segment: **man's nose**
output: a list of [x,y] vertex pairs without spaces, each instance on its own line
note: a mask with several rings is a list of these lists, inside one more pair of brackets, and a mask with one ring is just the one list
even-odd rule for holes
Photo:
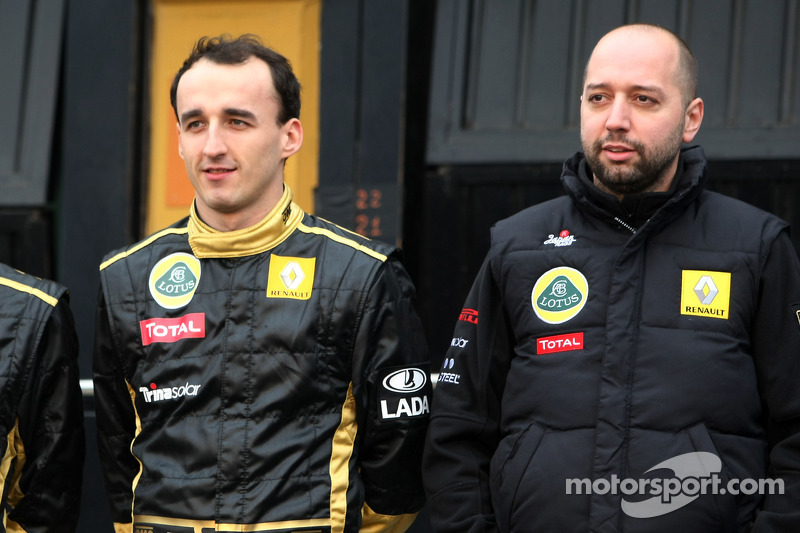
[[609,114],[606,121],[606,128],[610,131],[626,131],[630,130],[630,108],[629,103],[624,99],[616,97],[609,109]]
[[224,138],[224,136],[219,127],[215,126],[210,126],[207,131],[207,136],[203,151],[203,155],[210,158],[214,158],[227,152],[227,147]]

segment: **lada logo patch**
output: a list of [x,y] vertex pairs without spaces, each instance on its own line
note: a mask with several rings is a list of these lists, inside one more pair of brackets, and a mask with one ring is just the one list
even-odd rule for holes
[[429,406],[431,386],[428,376],[428,364],[418,366],[395,369],[386,369],[380,372],[379,378],[383,386],[378,393],[380,416],[381,420],[387,420],[419,417],[428,415],[430,411]]
[[538,317],[543,321],[550,324],[561,324],[573,318],[583,309],[588,297],[588,282],[581,272],[569,267],[557,267],[546,272],[538,279],[533,288],[531,297],[533,309]]
[[192,255],[185,253],[174,253],[160,260],[151,271],[149,279],[149,286],[150,292],[156,302],[162,307],[168,309],[176,309],[186,306],[193,298],[201,277],[201,268],[199,260]]
[[272,255],[270,259],[268,281],[266,294],[267,298],[283,298],[303,300],[307,300],[311,297],[314,279],[316,258],[308,258],[286,257]]
[[700,316],[728,320],[729,316],[731,281],[731,273],[727,272],[682,270],[682,281],[680,313],[684,315]]

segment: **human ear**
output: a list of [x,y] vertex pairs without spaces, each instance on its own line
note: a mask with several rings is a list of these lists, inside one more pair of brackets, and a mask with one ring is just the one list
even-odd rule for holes
[[683,142],[688,143],[692,141],[699,130],[703,118],[704,110],[704,104],[701,98],[695,98],[687,107],[685,113],[685,121],[683,135]]
[[303,130],[301,122],[296,118],[292,118],[284,124],[281,128],[284,134],[283,159],[288,158],[299,150],[302,144],[303,138]]
[[183,160],[184,158],[182,147],[180,142],[181,136],[181,127],[179,122],[176,122],[176,125],[178,137],[178,149],[179,155]]

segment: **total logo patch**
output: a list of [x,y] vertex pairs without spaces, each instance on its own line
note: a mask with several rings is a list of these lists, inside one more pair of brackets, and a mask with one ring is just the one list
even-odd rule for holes
[[167,309],[176,309],[186,306],[193,298],[201,277],[201,266],[199,260],[192,255],[185,253],[174,253],[160,260],[152,269],[149,278],[149,287],[151,295],[160,306]]
[[307,300],[311,297],[314,279],[316,258],[307,258],[287,257],[271,255],[266,296],[270,298],[283,298],[303,300]]
[[184,316],[176,318],[154,318],[140,321],[140,327],[143,347],[154,343],[171,343],[188,338],[205,338],[205,313],[191,313]]
[[383,370],[379,378],[382,385],[378,395],[381,420],[387,420],[419,417],[428,415],[430,411],[429,404],[431,385],[428,376],[428,365],[422,365],[418,367],[408,367]]
[[581,272],[569,267],[557,267],[546,272],[538,279],[533,288],[531,298],[533,308],[537,316],[543,321],[550,324],[561,324],[575,317],[584,307],[588,298],[588,282]]
[[547,337],[537,339],[537,355],[541,355],[569,351],[580,350],[584,350],[584,336],[583,332],[572,333]]
[[681,304],[681,314],[714,318],[728,320],[730,307],[731,273],[727,272],[683,270],[682,275]]

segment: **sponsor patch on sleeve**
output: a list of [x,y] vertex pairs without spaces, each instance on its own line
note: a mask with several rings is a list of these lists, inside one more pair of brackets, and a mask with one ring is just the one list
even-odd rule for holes
[[393,420],[428,416],[430,410],[429,406],[431,389],[428,364],[420,364],[414,366],[385,369],[379,372],[377,385],[378,389],[378,415],[380,420]]

